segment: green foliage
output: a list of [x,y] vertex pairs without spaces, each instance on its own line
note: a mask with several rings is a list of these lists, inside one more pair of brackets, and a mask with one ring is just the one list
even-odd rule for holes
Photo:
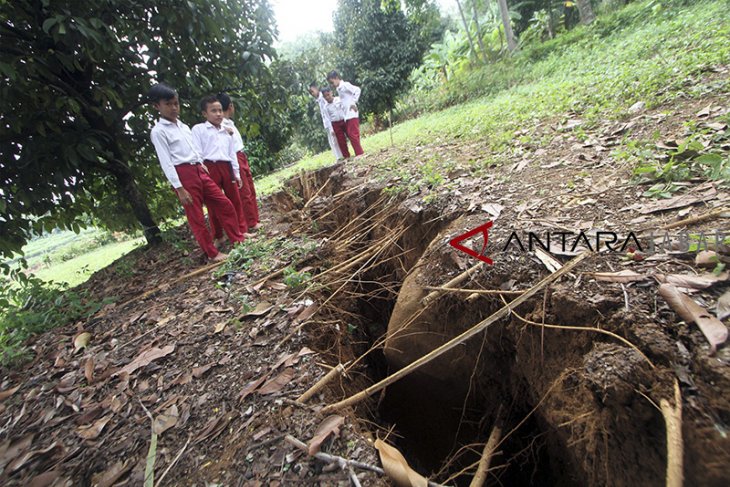
[[27,359],[31,354],[24,344],[31,336],[93,315],[105,304],[110,303],[112,299],[97,302],[89,299],[88,293],[71,290],[62,285],[44,282],[37,278],[28,276],[16,270],[8,277],[0,277],[0,364],[7,366],[17,365]]
[[308,284],[312,277],[311,273],[307,272],[302,272],[296,271],[293,267],[289,266],[284,269],[283,274],[284,278],[283,281],[286,286],[295,290],[303,288],[307,284]]
[[278,246],[278,240],[274,239],[264,239],[259,238],[255,239],[248,239],[242,243],[238,244],[232,249],[226,262],[217,273],[219,275],[232,270],[241,270],[245,271],[251,268],[255,261],[272,258]]
[[401,2],[390,0],[340,0],[334,19],[335,37],[341,41],[336,54],[337,64],[344,78],[363,88],[359,104],[362,114],[383,114],[395,107],[395,101],[409,85],[409,76],[412,70],[419,65],[427,46],[425,40],[439,36],[440,24],[436,19],[437,12],[428,1],[405,2],[406,11],[402,8]]
[[[56,0],[0,2],[0,111],[4,119],[0,135],[0,179],[3,183],[3,202],[0,206],[0,255],[9,256],[20,249],[30,236],[59,227],[77,231],[90,223],[85,216],[92,215],[95,224],[114,230],[139,228],[138,220],[152,239],[156,234],[156,218],[173,216],[180,207],[162,174],[148,138],[155,116],[144,97],[153,81],[164,81],[177,87],[186,107],[203,94],[225,89],[235,92],[247,122],[241,127],[245,136],[263,136],[267,142],[277,139],[275,121],[280,117],[280,93],[266,63],[273,55],[274,33],[273,15],[266,0],[192,0],[188,1]],[[190,122],[194,112],[186,110],[182,117]]]
[[[726,132],[711,135],[705,130],[700,130],[679,143],[675,149],[669,151],[667,156],[652,156],[642,159],[634,170],[635,179],[639,182],[657,182],[644,193],[644,196],[668,198],[675,192],[683,187],[677,183],[689,180],[693,178],[701,178],[719,182],[720,185],[730,185],[730,154],[719,145],[730,140],[730,133]],[[694,124],[690,124],[689,128],[694,128]]]

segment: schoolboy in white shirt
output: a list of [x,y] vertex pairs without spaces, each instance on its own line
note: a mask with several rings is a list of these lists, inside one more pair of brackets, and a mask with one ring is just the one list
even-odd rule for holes
[[327,80],[334,89],[336,89],[342,103],[346,111],[344,117],[346,128],[346,135],[352,145],[356,156],[364,154],[360,141],[359,118],[357,103],[359,99],[361,92],[360,88],[342,80],[337,71],[332,71],[327,75]]
[[229,95],[225,93],[219,93],[216,97],[221,104],[224,116],[222,124],[231,134],[234,137],[237,160],[240,170],[240,175],[242,182],[240,189],[240,197],[242,210],[247,222],[249,231],[254,231],[258,230],[260,220],[258,207],[256,199],[256,193],[252,173],[244,147],[243,140],[232,119],[235,113],[235,107]]
[[344,158],[349,158],[350,156],[347,144],[345,113],[345,108],[339,99],[335,99],[330,88],[322,88],[321,93],[325,101],[322,114],[326,126],[330,127],[336,137],[339,147]]
[[[247,221],[242,212],[239,189],[242,183],[238,161],[236,154],[234,137],[222,125],[224,116],[221,103],[213,95],[203,97],[200,102],[200,108],[207,121],[196,125],[192,128],[193,144],[200,154],[214,182],[220,187],[231,202],[235,209],[240,232],[246,237],[250,237]],[[222,230],[219,216],[214,210],[210,218],[211,227],[216,243],[222,239]]]
[[326,102],[321,92],[319,87],[315,82],[309,85],[309,92],[311,96],[315,98],[318,104],[323,124],[327,134],[329,144],[334,155],[337,161],[342,160],[343,155],[331,124],[325,117],[324,113]]
[[196,240],[209,259],[216,261],[224,260],[227,255],[218,251],[206,226],[202,206],[204,202],[209,212],[214,211],[219,215],[223,228],[233,244],[244,240],[236,219],[235,209],[209,176],[208,171],[203,165],[201,156],[194,146],[190,128],[179,120],[179,102],[176,90],[164,84],[157,84],[150,89],[148,97],[154,107],[160,114],[160,119],[153,128],[150,135],[164,173],[176,192],[184,208],[188,223]]

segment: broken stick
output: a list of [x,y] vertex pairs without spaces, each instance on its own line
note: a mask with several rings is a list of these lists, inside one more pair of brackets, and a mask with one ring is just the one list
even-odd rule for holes
[[492,457],[501,439],[501,431],[502,427],[501,422],[501,413],[502,407],[500,406],[496,416],[494,425],[487,442],[485,445],[477,470],[470,484],[470,487],[482,487],[486,480]]
[[329,414],[338,409],[355,404],[406,376],[415,370],[482,332],[490,326],[512,313],[512,309],[528,300],[549,284],[571,271],[586,258],[592,254],[590,251],[584,251],[556,272],[549,275],[515,299],[484,320],[408,365],[377,383],[350,397],[325,407],[319,413],[324,414]]
[[447,289],[452,288],[465,280],[475,272],[481,268],[483,264],[481,261],[474,266],[458,275],[446,283],[442,286],[439,286],[439,290],[433,290],[426,296],[421,301],[424,306],[428,306],[432,301],[442,293],[441,289]]
[[335,367],[331,368],[332,369],[308,390],[301,395],[296,401],[298,403],[303,404],[317,393],[328,383],[336,377],[343,374],[345,370],[344,364],[339,364]]
[[[318,459],[329,463],[336,464],[344,470],[349,470],[353,468],[357,468],[374,472],[382,475],[386,475],[384,470],[378,466],[370,465],[365,463],[347,459],[343,457],[321,452],[312,455]],[[285,440],[297,448],[308,453],[308,447],[305,443],[290,435],[286,435]],[[428,481],[428,486],[431,487],[446,487],[433,481]]]
[[679,385],[675,378],[674,385],[674,405],[671,405],[667,399],[661,399],[660,404],[660,408],[665,421],[666,428],[667,452],[666,487],[683,487],[683,449],[682,426],[682,400]]
[[688,225],[702,222],[721,216],[726,213],[730,213],[730,208],[725,207],[714,210],[699,216],[687,218],[670,224],[665,225],[660,229],[665,230],[681,227]]

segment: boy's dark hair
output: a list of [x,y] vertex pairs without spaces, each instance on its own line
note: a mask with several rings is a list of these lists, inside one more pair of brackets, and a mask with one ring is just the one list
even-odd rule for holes
[[313,83],[310,83],[309,88],[315,88],[319,89],[319,85],[315,82],[311,82]]
[[208,105],[214,103],[219,102],[219,100],[213,95],[210,95],[206,96],[201,99],[199,104],[200,110],[204,112],[207,111]]
[[341,79],[341,78],[338,72],[333,70],[327,76],[327,80],[336,79]]
[[324,96],[324,93],[331,93],[332,90],[328,87],[322,87],[320,90],[320,91]]
[[224,112],[228,110],[232,102],[231,98],[228,94],[224,92],[220,92],[216,97],[217,101],[221,102],[222,108]]
[[158,103],[162,100],[170,100],[178,96],[177,91],[173,88],[163,83],[158,83],[151,88],[148,93],[148,98],[150,102],[154,103]]

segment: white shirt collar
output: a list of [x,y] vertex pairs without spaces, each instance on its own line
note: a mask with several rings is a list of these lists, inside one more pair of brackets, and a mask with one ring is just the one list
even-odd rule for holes
[[178,126],[180,122],[179,118],[176,122],[173,122],[167,119],[161,117],[158,121],[158,123],[168,125],[173,125]]

